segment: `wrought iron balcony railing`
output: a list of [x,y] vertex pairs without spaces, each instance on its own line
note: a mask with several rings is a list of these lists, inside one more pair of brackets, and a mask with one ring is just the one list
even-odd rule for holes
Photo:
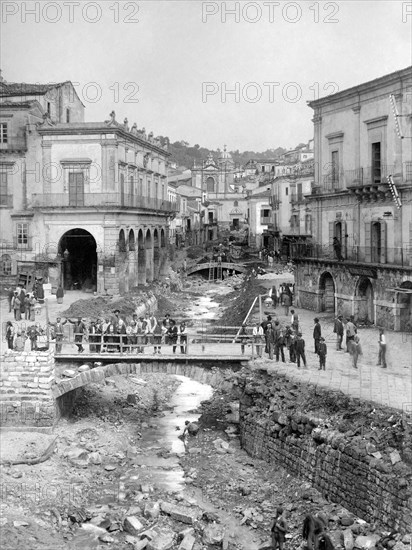
[[23,250],[32,250],[32,237],[23,235],[21,236],[14,236],[13,239],[13,247],[14,249]]
[[391,247],[380,247],[372,245],[367,247],[363,246],[356,246],[342,247],[341,252],[341,261],[338,257],[338,253],[332,245],[326,245],[314,243],[293,243],[291,246],[291,255],[293,259],[312,259],[329,261],[333,260],[346,262],[400,266],[405,267],[412,267],[412,250],[409,246]]
[[387,184],[387,176],[395,174],[396,167],[393,165],[382,165],[375,167],[364,167],[345,172],[346,186],[349,188],[383,184]]
[[128,208],[148,210],[155,210],[165,212],[175,212],[179,211],[179,203],[155,198],[151,198],[128,194],[116,193],[88,193],[73,195],[66,193],[53,193],[49,194],[33,194],[31,208],[109,208]]

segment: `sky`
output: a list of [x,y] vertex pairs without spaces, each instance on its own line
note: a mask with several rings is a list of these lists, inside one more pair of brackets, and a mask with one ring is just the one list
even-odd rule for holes
[[181,140],[213,149],[227,145],[228,150],[246,150],[261,151],[278,147],[290,148],[313,137],[312,111],[307,102],[412,65],[412,2],[392,0],[317,2],[313,1],[287,2],[227,2],[191,0],[101,1],[75,0],[13,1],[3,0],[1,4],[1,65],[3,78],[9,82],[51,83],[71,80],[86,108],[86,121],[103,121],[113,109],[119,122],[127,117],[130,124],[170,138],[172,142]]

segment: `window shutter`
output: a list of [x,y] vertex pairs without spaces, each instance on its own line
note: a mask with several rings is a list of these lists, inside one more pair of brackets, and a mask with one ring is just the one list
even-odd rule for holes
[[365,262],[371,262],[371,224],[372,223],[369,222],[365,223]]
[[333,258],[334,253],[333,246],[333,242],[335,227],[335,222],[329,222],[329,251]]
[[342,231],[342,238],[341,236],[342,242],[342,255],[345,260],[347,257],[347,237],[346,239],[347,231],[347,225],[346,221],[342,221],[341,223]]
[[387,233],[386,228],[386,222],[382,221],[380,223],[381,233],[380,231],[381,242],[380,263],[385,264],[387,260],[387,239],[386,237]]

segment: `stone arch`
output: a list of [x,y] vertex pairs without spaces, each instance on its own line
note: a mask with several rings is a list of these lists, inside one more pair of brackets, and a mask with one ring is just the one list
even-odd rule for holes
[[62,263],[61,278],[63,283],[63,287],[68,290],[75,288],[96,290],[97,286],[97,245],[95,237],[89,231],[82,228],[74,228],[64,233],[59,241],[58,252],[62,258]]
[[403,331],[412,332],[412,281],[404,281],[400,286],[400,288],[411,292],[399,292],[398,297],[397,303],[400,310],[400,330]]
[[120,229],[118,239],[118,247],[119,253],[126,253],[127,251],[127,247],[126,242],[125,233],[124,229]]
[[160,244],[161,248],[165,248],[166,246],[166,241],[165,232],[164,228],[161,228],[160,235]]
[[153,242],[153,236],[150,228],[148,228],[145,233],[145,240],[146,262],[146,282],[152,282],[154,278],[154,262],[153,257],[154,253]]
[[161,258],[159,231],[156,227],[153,232],[153,253],[154,275],[154,279],[156,280],[159,278]]
[[367,324],[369,323],[374,324],[375,320],[374,291],[372,283],[368,277],[362,276],[357,282],[355,289],[355,299],[357,319],[363,323]]
[[146,258],[145,241],[145,237],[142,229],[139,229],[137,241],[138,245],[138,263],[137,267],[138,275],[138,285],[142,285],[146,283]]
[[335,313],[335,298],[336,286],[333,277],[330,272],[326,271],[320,275],[318,289],[319,287],[320,299],[320,311],[331,312]]
[[135,251],[136,248],[135,243],[135,234],[133,228],[131,228],[129,232],[128,239],[128,247],[129,251]]

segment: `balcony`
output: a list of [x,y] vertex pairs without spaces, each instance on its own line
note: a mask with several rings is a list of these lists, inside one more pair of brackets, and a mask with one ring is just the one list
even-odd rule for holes
[[290,196],[290,201],[292,205],[297,205],[305,203],[305,198],[303,194],[299,193],[292,193]]
[[344,187],[344,171],[340,169],[339,170],[335,170],[329,173],[322,176],[322,191],[326,193],[343,191]]
[[382,165],[377,167],[367,167],[349,171],[345,171],[346,184],[348,189],[355,188],[360,188],[366,186],[371,186],[378,187],[381,185],[387,184],[387,177],[390,175],[395,175],[395,171],[396,169],[394,165]]
[[13,207],[13,195],[2,195],[4,194],[0,195],[0,206],[11,208]]
[[27,151],[27,146],[25,137],[14,137],[16,136],[11,137],[9,136],[7,143],[0,144],[0,152],[5,153],[10,153],[22,151]]
[[85,208],[118,209],[130,209],[153,210],[164,212],[176,212],[180,209],[178,203],[155,198],[151,198],[134,195],[117,193],[88,193],[73,195],[66,193],[56,193],[52,194],[33,194],[31,208],[68,208],[72,209]]
[[271,222],[271,216],[262,216],[260,219],[260,224],[263,225],[269,225]]
[[[412,249],[407,246],[390,248],[388,247],[382,248],[375,246],[364,247],[358,246],[353,246],[342,250],[343,261],[339,262],[343,264],[347,263],[364,264],[377,266],[400,267],[412,267]],[[291,252],[293,260],[302,260],[333,261],[338,262],[337,257],[332,245],[324,245],[316,243],[296,243],[292,245]]]

